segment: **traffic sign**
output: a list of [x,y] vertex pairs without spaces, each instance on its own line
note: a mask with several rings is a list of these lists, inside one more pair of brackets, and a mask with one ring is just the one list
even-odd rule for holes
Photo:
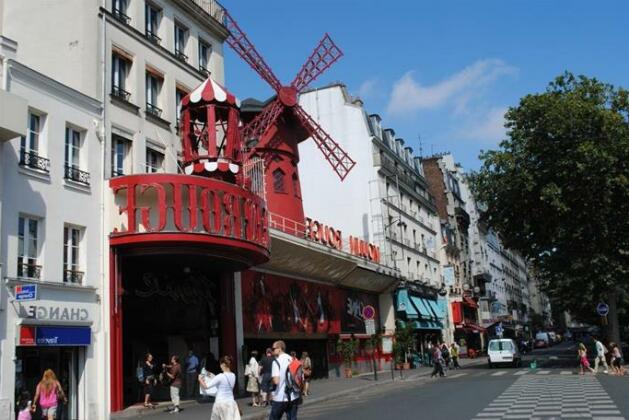
[[27,284],[25,285],[15,285],[15,301],[22,301],[37,300],[37,284]]
[[375,308],[373,306],[369,305],[365,305],[363,308],[362,313],[364,321],[365,320],[372,320],[375,318],[376,312]]
[[596,308],[597,313],[601,316],[607,316],[609,312],[609,306],[606,304],[602,302],[598,304]]
[[501,323],[495,327],[495,332],[497,336],[502,337],[502,336],[504,332],[504,328],[502,327],[502,323]]
[[374,335],[376,334],[375,321],[374,319],[366,319],[365,322],[366,334],[369,335]]

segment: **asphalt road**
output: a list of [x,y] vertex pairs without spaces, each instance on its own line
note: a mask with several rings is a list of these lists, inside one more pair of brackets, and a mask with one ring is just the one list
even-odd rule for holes
[[577,374],[576,361],[576,348],[571,344],[565,344],[548,349],[537,350],[525,358],[524,367],[533,359],[537,360],[539,368],[534,370],[527,368],[507,368],[489,369],[485,366],[451,371],[446,378],[420,378],[407,382],[401,382],[367,390],[361,393],[328,401],[320,405],[303,406],[299,414],[299,419],[416,419],[420,418],[453,420],[482,419],[555,419],[576,418],[615,419],[629,418],[629,377],[616,377],[603,374],[582,376]]

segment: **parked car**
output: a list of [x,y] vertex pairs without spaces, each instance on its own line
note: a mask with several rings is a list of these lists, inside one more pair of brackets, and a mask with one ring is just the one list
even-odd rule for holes
[[499,364],[509,364],[516,368],[521,365],[521,355],[515,342],[511,339],[492,339],[489,343],[487,352],[488,358],[488,367],[491,368]]
[[537,346],[537,342],[540,341],[545,341],[545,346],[542,347],[549,347],[553,343],[549,332],[538,332],[535,336],[536,344],[536,348],[541,348]]

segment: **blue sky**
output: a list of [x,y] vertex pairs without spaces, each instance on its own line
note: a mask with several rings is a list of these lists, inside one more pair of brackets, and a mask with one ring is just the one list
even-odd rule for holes
[[[565,70],[594,77],[607,82],[629,88],[629,1],[531,0],[390,1],[361,0],[292,0],[244,1],[224,0],[224,4],[283,83],[288,85],[324,32],[329,33],[346,55],[311,85],[315,88],[337,80],[347,85],[351,93],[362,98],[368,112],[381,114],[385,127],[389,127],[419,154],[420,135],[424,153],[451,151],[466,169],[477,169],[480,163],[477,157],[481,149],[495,148],[504,134],[502,114],[510,106],[516,105],[523,95],[544,90],[549,81]],[[226,45],[226,86],[240,98],[253,97],[264,99],[272,94],[271,89]]]

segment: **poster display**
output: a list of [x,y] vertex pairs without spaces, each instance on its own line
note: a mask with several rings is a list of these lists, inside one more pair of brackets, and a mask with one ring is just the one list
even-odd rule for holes
[[290,334],[338,334],[345,333],[366,334],[363,312],[363,308],[369,305],[375,308],[376,328],[379,328],[378,302],[378,296],[359,291],[336,288],[332,286],[268,274],[253,272],[244,272],[242,278],[243,325],[244,333],[250,336],[275,333]]

